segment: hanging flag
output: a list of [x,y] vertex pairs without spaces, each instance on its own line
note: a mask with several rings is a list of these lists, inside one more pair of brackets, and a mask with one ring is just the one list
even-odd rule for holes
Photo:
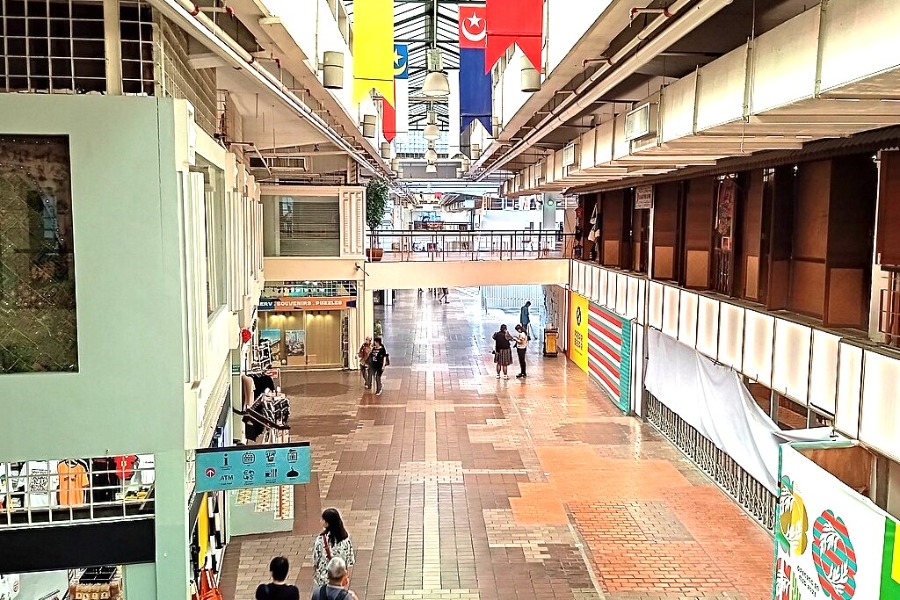
[[390,103],[394,103],[394,49],[393,0],[355,0],[354,5],[353,30],[353,66],[354,82],[353,103],[359,103],[373,87]]
[[403,44],[395,44],[394,49],[394,68],[395,78],[394,82],[395,98],[394,106],[396,114],[396,133],[400,136],[402,141],[409,128],[408,126],[409,118],[409,87],[408,83],[409,69],[409,50],[407,45]]
[[496,63],[511,45],[517,43],[537,71],[542,72],[543,0],[486,0],[487,40],[485,63],[485,70],[490,71]]
[[464,131],[473,121],[479,121],[490,134],[492,128],[491,124],[492,106],[492,78],[489,68],[485,69],[485,57],[488,35],[488,29],[485,17],[485,7],[462,5],[459,9],[459,31],[460,65],[459,81],[460,93],[460,130]]
[[[388,143],[393,142],[397,133],[397,114],[394,106],[384,98],[382,101],[382,122],[383,136]],[[394,84],[395,99],[396,97],[396,81]]]

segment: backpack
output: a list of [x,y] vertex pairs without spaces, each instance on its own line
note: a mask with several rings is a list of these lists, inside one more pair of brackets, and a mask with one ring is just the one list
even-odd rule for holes
[[[327,589],[327,584],[319,587],[319,600],[329,600]],[[344,600],[350,595],[346,589],[342,589],[335,600]]]

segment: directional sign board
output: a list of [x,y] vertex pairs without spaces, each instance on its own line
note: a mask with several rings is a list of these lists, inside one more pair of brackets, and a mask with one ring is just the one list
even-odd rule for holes
[[200,492],[294,484],[309,483],[311,474],[311,464],[310,447],[308,442],[202,449],[196,451],[196,491]]

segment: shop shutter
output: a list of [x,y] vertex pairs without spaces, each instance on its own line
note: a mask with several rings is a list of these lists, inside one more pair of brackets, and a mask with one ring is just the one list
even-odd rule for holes
[[282,198],[280,224],[281,230],[281,256],[316,257],[336,257],[340,255],[340,211],[337,199],[306,199]]

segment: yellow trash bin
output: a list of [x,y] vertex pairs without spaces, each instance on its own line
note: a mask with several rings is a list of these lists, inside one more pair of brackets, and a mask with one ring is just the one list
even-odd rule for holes
[[554,357],[558,355],[558,346],[557,346],[559,334],[558,328],[552,327],[544,329],[544,356],[550,356]]

